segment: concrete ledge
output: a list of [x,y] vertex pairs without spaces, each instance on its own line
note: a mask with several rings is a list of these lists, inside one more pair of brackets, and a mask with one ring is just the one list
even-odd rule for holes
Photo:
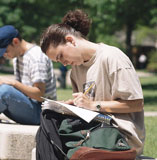
[[31,160],[36,160],[36,148],[33,148],[32,152],[32,156]]
[[35,146],[35,136],[39,126],[25,125],[16,124],[12,124],[0,123],[0,159],[3,160],[31,160],[32,154],[32,150]]

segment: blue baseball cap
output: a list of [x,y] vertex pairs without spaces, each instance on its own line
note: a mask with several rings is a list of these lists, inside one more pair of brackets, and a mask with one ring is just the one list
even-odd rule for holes
[[19,33],[17,29],[16,29],[11,25],[4,25],[6,26],[0,27],[0,57],[2,57],[6,51],[8,45],[12,42],[13,38],[17,37],[18,33]]

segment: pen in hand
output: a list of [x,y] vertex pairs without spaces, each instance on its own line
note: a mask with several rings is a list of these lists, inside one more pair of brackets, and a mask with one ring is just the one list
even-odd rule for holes
[[[72,95],[76,98],[73,99],[73,103],[76,107],[77,106],[76,99],[78,100],[78,97],[80,97],[80,93],[75,93]],[[84,90],[86,91],[82,94],[85,96],[86,96],[94,85],[94,83],[92,83],[87,89],[88,90]],[[88,99],[87,96],[86,98]]]
[[86,95],[94,85],[94,83],[92,83],[89,87],[83,94]]

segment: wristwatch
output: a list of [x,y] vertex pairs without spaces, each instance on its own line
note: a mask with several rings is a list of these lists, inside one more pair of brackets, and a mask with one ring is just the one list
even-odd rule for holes
[[101,109],[101,105],[99,104],[97,105],[96,106],[96,111],[98,111],[98,113]]

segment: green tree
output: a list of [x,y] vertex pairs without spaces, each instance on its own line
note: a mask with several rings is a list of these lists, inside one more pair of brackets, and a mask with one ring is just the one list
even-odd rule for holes
[[94,37],[99,37],[96,35],[100,35],[104,33],[104,36],[110,34],[108,35],[113,35],[115,31],[121,30],[125,30],[126,38],[125,42],[128,56],[131,58],[131,40],[133,31],[134,31],[139,24],[142,25],[150,26],[152,27],[156,25],[157,21],[157,1],[155,0],[148,0],[150,1],[144,0],[101,0],[97,1],[93,0],[85,0],[85,3],[88,3],[90,6],[91,16],[94,17],[94,22],[92,30],[92,35],[90,35],[91,39],[94,39]]
[[[152,28],[144,26],[139,26],[136,31],[136,35],[135,33],[136,37],[136,43],[137,45],[141,45],[143,41],[144,40],[148,38],[149,36],[149,38],[155,46],[155,44],[157,44],[157,27]],[[156,50],[157,48],[157,47],[156,45]]]
[[19,29],[23,38],[28,40],[29,41],[38,41],[41,33],[46,27],[53,23],[57,23],[60,22],[61,18],[66,12],[66,11],[70,9],[71,4],[75,3],[68,0],[63,2],[63,0],[35,0],[1,0],[0,3],[0,26],[6,25],[9,24],[13,25]]
[[48,0],[0,0],[0,26],[8,24],[12,24],[19,29],[24,39],[26,39],[29,41],[38,41],[41,34],[43,30],[48,26],[53,23],[57,23],[61,22],[61,19],[66,12],[71,9],[79,8],[83,9],[87,11],[93,22],[91,30],[89,37],[90,40],[96,42],[100,41],[119,45],[114,35],[116,31],[125,30],[126,36],[125,45],[126,43],[127,52],[126,52],[131,59],[131,40],[132,34],[138,25],[142,25],[154,27],[157,22],[157,0],[97,0],[99,1],[93,0]]

